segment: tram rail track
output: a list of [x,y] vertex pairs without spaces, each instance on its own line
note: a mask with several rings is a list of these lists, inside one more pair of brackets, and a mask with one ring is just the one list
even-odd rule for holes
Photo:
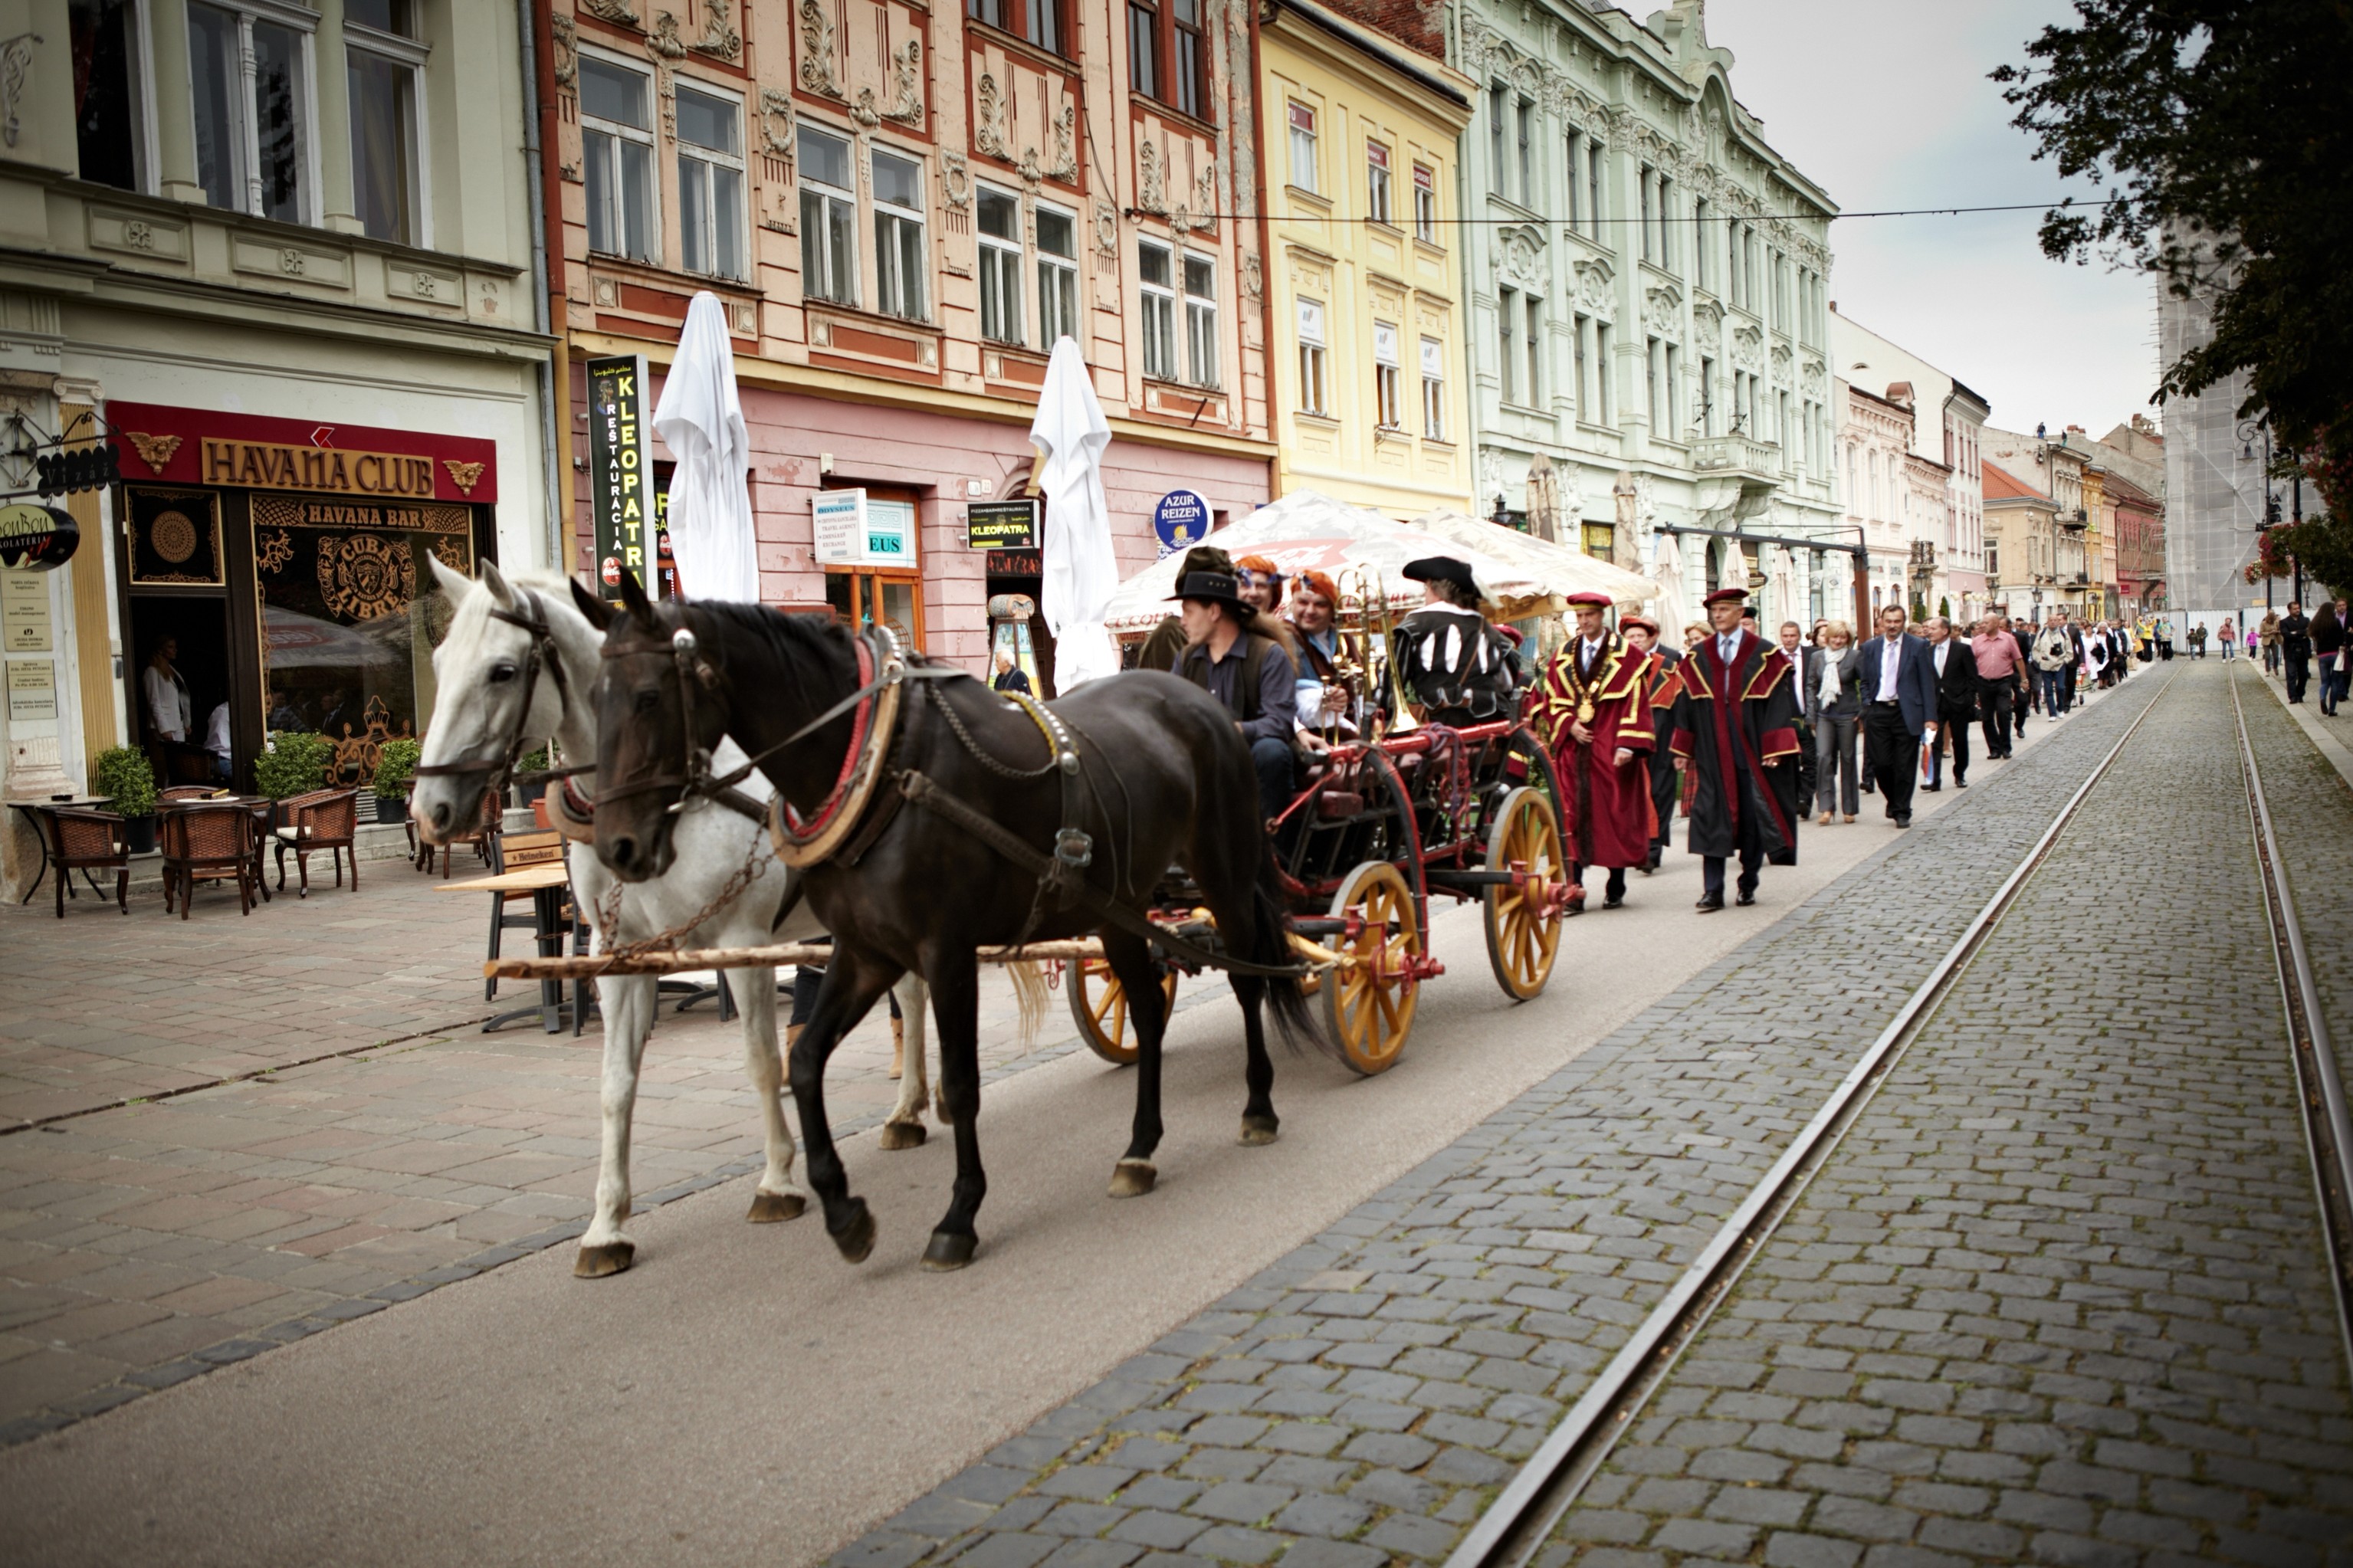
[[[1508,1483],[1449,1557],[1444,1568],[1527,1568],[1623,1436],[1829,1159],[2122,753],[2179,677],[2173,671],[2056,814],[2054,818],[1777,1161],[1718,1228],[1700,1254]],[[2289,902],[2274,912],[2273,929],[2294,938],[2281,946],[2284,990],[2291,974],[2300,977],[2305,1015],[2316,1023],[2318,1012]],[[2353,1275],[2345,1268],[2353,1256],[2339,1245],[2332,1254],[2349,1356],[2353,1356]],[[2325,1064],[2328,1086],[2337,1084],[2324,1025],[2313,1058],[2316,1071]],[[2285,894],[2275,879],[2276,856],[2261,856],[2268,898]],[[2353,1194],[2353,1169],[2338,1163],[2338,1194]],[[2268,844],[2269,822],[2257,793],[2258,837]],[[2353,1230],[2333,1232],[2333,1243],[2353,1240]],[[2339,1093],[2335,1127],[2342,1133],[2344,1110]],[[2252,749],[2244,756],[2249,777],[2254,777]],[[2353,1138],[2340,1138],[2334,1147],[2344,1152]]]
[[2353,1367],[2353,1120],[2349,1121],[2343,1084],[2271,815],[2240,695],[2241,679],[2233,672],[2231,687],[2254,848],[2263,885],[2265,909],[2279,978],[2304,1132],[2311,1160],[2339,1328],[2349,1367]]

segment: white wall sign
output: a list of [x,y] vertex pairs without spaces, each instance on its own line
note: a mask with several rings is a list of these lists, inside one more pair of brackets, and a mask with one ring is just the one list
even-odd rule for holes
[[828,566],[913,568],[918,563],[916,508],[910,502],[869,498],[863,488],[822,491],[812,498],[812,526],[815,556],[819,564]]
[[11,721],[58,719],[58,708],[53,660],[47,658],[10,659],[5,662],[8,715]]
[[0,628],[4,628],[5,649],[11,653],[48,652],[53,650],[52,622],[47,576],[27,569],[0,569]]

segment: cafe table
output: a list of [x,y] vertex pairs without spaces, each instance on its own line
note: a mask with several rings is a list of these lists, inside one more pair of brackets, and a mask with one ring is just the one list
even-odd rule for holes
[[[508,897],[527,892],[533,896],[536,947],[540,957],[561,957],[570,927],[564,910],[569,895],[567,867],[559,860],[462,882],[438,882],[431,885],[437,893],[489,894],[494,899],[493,921],[499,920]],[[546,1034],[560,1033],[565,1003],[561,981],[542,981],[540,1005],[499,1014],[483,1024],[481,1032],[492,1032],[515,1020],[538,1014]]]
[[[64,868],[55,868],[52,847],[56,838],[50,825],[55,813],[61,810],[98,810],[111,805],[113,797],[90,795],[67,795],[35,797],[9,797],[5,804],[26,816],[41,846],[41,867],[20,903],[27,903],[52,868],[67,881],[69,897],[78,897]],[[85,871],[85,879],[103,900],[108,896]]]

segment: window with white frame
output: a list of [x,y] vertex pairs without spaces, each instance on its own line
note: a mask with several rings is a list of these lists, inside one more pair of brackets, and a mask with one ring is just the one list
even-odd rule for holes
[[1171,382],[1178,378],[1173,253],[1167,246],[1140,240],[1138,247],[1144,371],[1145,375]]
[[857,304],[859,267],[856,239],[854,178],[849,141],[804,123],[797,133],[800,182],[800,226],[804,298],[848,305]]
[[1414,189],[1413,194],[1415,237],[1421,242],[1438,244],[1438,205],[1435,172],[1430,165],[1416,163],[1413,168]]
[[1317,176],[1317,138],[1315,111],[1309,106],[1291,100],[1288,107],[1290,184],[1302,190],[1314,192],[1319,190]]
[[928,269],[923,216],[923,165],[917,162],[877,148],[871,153],[871,174],[876,243],[876,307],[881,312],[913,321],[924,320]]
[[1215,387],[1219,378],[1216,262],[1211,257],[1187,252],[1183,260],[1183,275],[1187,379],[1198,386]]
[[314,222],[317,209],[311,171],[311,31],[269,15],[191,1],[186,9],[191,95],[198,179],[211,205],[291,223]]
[[1600,224],[1604,203],[1607,149],[1599,138],[1588,134],[1586,140],[1587,167],[1587,235],[1598,240],[1604,240]]
[[413,7],[405,0],[346,0],[344,16],[353,210],[370,237],[413,245],[428,244],[422,208],[420,174],[423,160],[417,109],[427,50],[415,40]]
[[995,342],[1018,344],[1024,342],[1022,315],[1023,277],[1019,197],[983,185],[976,192],[981,335]]
[[1712,290],[1715,288],[1713,265],[1714,248],[1711,221],[1712,208],[1708,199],[1702,197],[1694,200],[1693,223],[1695,282],[1701,289]]
[[1640,208],[1639,220],[1641,258],[1646,261],[1654,260],[1653,226],[1656,177],[1652,167],[1645,163],[1639,169]]
[[1525,360],[1524,391],[1525,401],[1528,406],[1539,406],[1543,393],[1542,363],[1543,354],[1543,300],[1530,293],[1524,300],[1525,315],[1524,350]]
[[1582,192],[1585,135],[1580,129],[1571,125],[1565,133],[1567,207],[1566,216],[1567,226],[1572,231],[1585,232],[1587,215]]
[[1425,438],[1435,441],[1447,440],[1443,346],[1438,340],[1425,337],[1419,340],[1419,364],[1421,382],[1422,424]]
[[1393,219],[1390,155],[1388,146],[1377,142],[1366,142],[1366,217],[1373,222],[1388,226]]
[[1532,99],[1523,96],[1516,100],[1516,158],[1517,196],[1523,205],[1533,206],[1537,199],[1535,163],[1535,106]]
[[1387,431],[1402,429],[1400,400],[1399,333],[1393,324],[1376,321],[1373,328],[1376,425],[1379,430]]
[[650,73],[585,52],[579,58],[578,81],[590,250],[649,262],[659,258],[660,226],[657,198],[651,110],[652,83]]
[[1662,438],[1666,434],[1670,416],[1664,363],[1664,344],[1659,338],[1651,337],[1646,340],[1645,374],[1649,416],[1653,437]]
[[1517,331],[1519,317],[1519,290],[1506,286],[1499,290],[1498,319],[1498,361],[1501,400],[1506,404],[1519,402],[1515,382],[1517,371]]
[[1303,298],[1296,300],[1300,411],[1318,415],[1327,415],[1327,348],[1325,333],[1325,311],[1324,303]]
[[75,86],[76,173],[82,180],[131,191],[148,191],[143,50],[137,0],[72,0],[69,12],[69,62]]
[[733,279],[746,279],[744,197],[744,176],[739,102],[680,82],[675,89],[682,268],[688,271]]
[[1041,205],[1035,209],[1039,302],[1039,347],[1050,352],[1060,337],[1077,337],[1079,279],[1077,266],[1076,218],[1070,213]]

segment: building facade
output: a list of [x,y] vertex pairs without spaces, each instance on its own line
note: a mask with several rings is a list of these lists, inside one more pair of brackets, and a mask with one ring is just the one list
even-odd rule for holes
[[2115,516],[2112,526],[2120,613],[2128,615],[2169,609],[2166,580],[2165,499],[2165,438],[2149,417],[2137,413],[2099,439],[2099,461],[2106,475],[2103,493]]
[[1856,384],[1909,403],[1915,412],[1910,451],[1915,458],[1941,473],[1944,494],[1920,519],[1915,541],[1921,548],[1929,577],[1924,603],[1930,611],[1948,601],[1954,616],[1969,619],[1981,615],[1989,604],[1982,472],[1983,436],[1990,409],[1986,400],[1953,376],[1836,310],[1833,303],[1830,324],[1832,360],[1840,375]]
[[1865,543],[1868,608],[1873,618],[1886,605],[1909,605],[1908,576],[1913,558],[1917,505],[1912,471],[1915,411],[1909,401],[1880,396],[1842,381],[1833,381],[1842,395],[1837,442],[1843,468],[1842,500],[1845,520]]
[[[1311,488],[1401,519],[1471,506],[1472,474],[1460,308],[1463,226],[1458,223],[1457,146],[1470,118],[1473,82],[1409,39],[1394,39],[1313,0],[1276,0],[1261,10],[1261,142],[1272,161],[1266,178],[1276,494]],[[1422,36],[1419,44],[1442,52],[1442,38]]]
[[1984,466],[1984,492],[1990,607],[2002,615],[2040,624],[2060,602],[2058,592],[2062,563],[2056,502],[2042,490],[2013,476],[1990,459]]
[[[244,780],[269,730],[320,730],[337,741],[344,777],[369,767],[382,738],[421,731],[432,712],[430,647],[442,622],[423,556],[544,566],[561,562],[548,435],[549,344],[534,269],[534,187],[523,12],[511,0],[326,0],[309,7],[255,0],[4,0],[7,144],[0,150],[0,399],[14,417],[0,489],[26,490],[32,447],[64,433],[115,446],[122,482],[66,502],[81,527],[79,553],[46,581],[46,647],[10,660],[6,793],[82,788],[96,753],[119,742],[142,747],[165,783],[205,776],[204,740],[216,710],[226,710],[233,777]],[[140,673],[168,641],[188,697],[188,736],[174,745],[140,699]],[[10,872],[26,847],[11,822]]]
[[2010,613],[2040,621],[2054,606],[2064,605],[2077,619],[2098,613],[2105,600],[2091,578],[2093,548],[2089,542],[2090,516],[2085,505],[2085,469],[2091,459],[2090,443],[2078,437],[2072,445],[2064,436],[2051,438],[2042,429],[2031,435],[1987,426],[1983,433],[1985,459],[2001,466],[2011,483],[2023,486],[2052,503],[2049,549],[2035,557],[2041,563],[2028,587],[2027,608],[2021,610],[2013,595]]
[[[1271,443],[1251,7],[1189,0],[975,0],[948,10],[909,0],[754,0],[738,9],[717,0],[557,0],[550,28],[562,279],[575,437],[591,427],[584,361],[644,355],[654,373],[640,395],[649,411],[691,295],[710,289],[726,307],[748,429],[763,599],[890,624],[912,645],[978,665],[991,635],[988,599],[1039,592],[1038,549],[972,528],[969,504],[1029,496],[1035,453],[1027,437],[1051,348],[1062,337],[1078,342],[1113,432],[1103,470],[1123,574],[1155,558],[1154,506],[1166,493],[1189,487],[1217,521],[1268,499]],[[867,526],[817,534],[819,503],[853,509]],[[602,573],[592,527],[582,525],[575,561]]]
[[1804,619],[1852,604],[1852,534],[1841,527],[1831,460],[1835,422],[1827,358],[1830,198],[1772,148],[1731,91],[1731,52],[1708,46],[1699,0],[1680,0],[1642,25],[1624,12],[1556,0],[1473,0],[1450,12],[1452,58],[1477,85],[1477,109],[1464,144],[1464,244],[1478,510],[1529,515],[1528,478],[1541,458],[1560,499],[1533,520],[1639,570],[1658,570],[1665,537],[1685,610],[1725,581],[1762,586],[1767,616]]
[[[2275,494],[2286,486],[2264,473],[2265,442],[2263,431],[2238,413],[2249,392],[2243,373],[2195,395],[2168,399],[2163,447],[2165,528],[2169,607],[2183,616],[2177,636],[2190,623],[2237,619],[2266,604],[2265,584],[2248,584],[2244,572],[2256,559],[2258,537]],[[2160,285],[2157,294],[2160,362],[2169,364],[2211,339],[2211,306],[2204,298],[2179,299]]]

